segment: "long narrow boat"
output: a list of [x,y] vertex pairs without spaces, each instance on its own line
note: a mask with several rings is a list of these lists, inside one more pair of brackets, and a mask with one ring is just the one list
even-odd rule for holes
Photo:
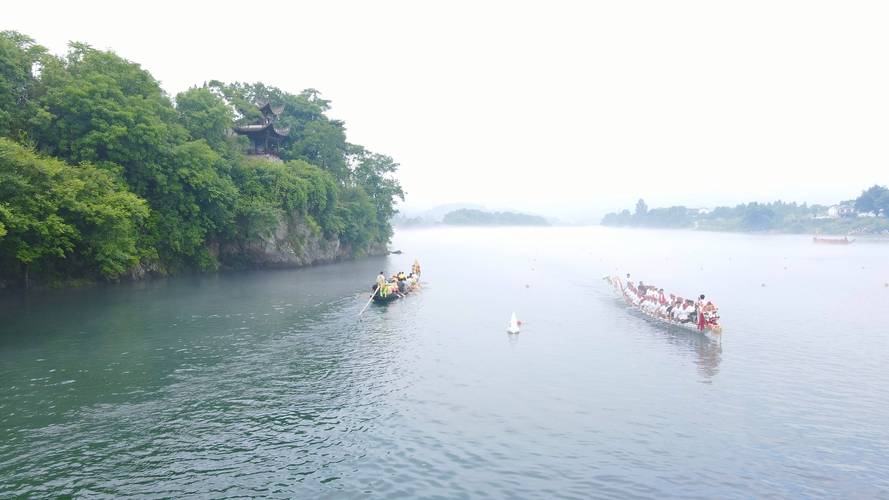
[[834,238],[829,237],[813,236],[813,242],[817,244],[847,245],[852,243],[856,240],[846,237],[841,238],[833,237]]
[[616,276],[608,276],[603,279],[609,282],[617,296],[625,301],[631,308],[647,317],[652,319],[660,323],[700,333],[709,336],[719,336],[722,332],[722,326],[715,322],[705,322],[702,329],[696,322],[681,322],[650,312],[635,304],[621,278]]

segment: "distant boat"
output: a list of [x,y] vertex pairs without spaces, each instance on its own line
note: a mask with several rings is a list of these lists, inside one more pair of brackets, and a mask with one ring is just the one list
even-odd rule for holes
[[844,236],[843,238],[829,237],[825,237],[813,236],[813,242],[817,244],[847,245],[853,243],[855,240]]
[[514,311],[511,316],[507,330],[508,333],[512,334],[516,334],[520,332],[519,322]]

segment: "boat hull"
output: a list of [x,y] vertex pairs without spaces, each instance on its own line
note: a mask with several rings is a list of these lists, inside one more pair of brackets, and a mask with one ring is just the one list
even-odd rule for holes
[[847,245],[851,244],[856,240],[845,238],[840,238],[813,237],[813,242],[816,244],[841,245]]
[[375,294],[373,297],[373,303],[380,304],[388,304],[395,301],[401,299],[399,298],[403,298],[397,294],[392,293],[384,297],[379,294]]
[[398,293],[392,292],[385,295],[386,296],[382,295],[375,285],[373,288],[374,294],[372,298],[372,302],[378,304],[388,304],[392,302],[396,301],[405,297],[413,291],[410,286],[405,287],[404,291],[399,291]]

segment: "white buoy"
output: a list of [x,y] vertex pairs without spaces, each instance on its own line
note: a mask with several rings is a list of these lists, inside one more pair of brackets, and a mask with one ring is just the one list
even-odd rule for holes
[[520,332],[519,324],[515,312],[513,312],[507,329],[507,332],[511,334],[516,334]]

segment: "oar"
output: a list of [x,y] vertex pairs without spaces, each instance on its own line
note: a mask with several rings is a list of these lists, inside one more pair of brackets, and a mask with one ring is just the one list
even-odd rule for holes
[[367,303],[361,311],[358,316],[360,316],[365,311],[372,301],[377,291],[380,287],[379,283],[376,288],[374,290],[371,295],[371,297]]

